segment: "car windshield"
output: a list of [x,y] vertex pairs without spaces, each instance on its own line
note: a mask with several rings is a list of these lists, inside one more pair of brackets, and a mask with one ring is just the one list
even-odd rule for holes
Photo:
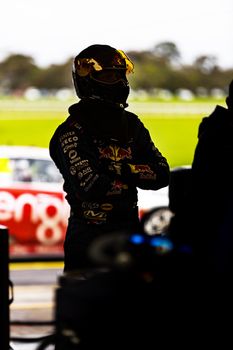
[[44,159],[17,158],[0,158],[0,179],[2,180],[20,182],[39,182],[56,183],[60,183],[63,181],[61,175],[56,167],[52,161]]

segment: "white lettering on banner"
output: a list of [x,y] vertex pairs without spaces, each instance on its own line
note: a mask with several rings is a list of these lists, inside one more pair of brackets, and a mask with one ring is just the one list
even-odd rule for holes
[[10,193],[5,191],[1,191],[0,194],[0,220],[10,220],[12,217],[15,207],[15,198]]
[[21,221],[23,216],[23,210],[25,206],[29,204],[31,208],[31,220],[34,224],[38,219],[38,217],[36,209],[37,207],[37,197],[31,194],[22,194],[16,199],[15,197],[15,206],[14,217],[15,221]]
[[[38,240],[42,242],[46,242],[46,244],[53,244],[59,241],[62,237],[62,231],[59,225],[62,216],[64,221],[63,212],[63,204],[59,198],[50,196],[45,194],[38,194],[38,215],[41,220],[41,224],[38,227],[36,233]],[[49,216],[47,211],[48,207],[48,203],[55,208],[56,208],[55,215]],[[46,236],[46,232],[49,229],[54,233],[49,237]]]
[[[51,195],[38,193],[36,194],[23,193],[16,198],[13,194],[5,191],[0,191],[0,221],[5,221],[14,220],[19,223],[24,221],[23,215],[25,206],[30,206],[30,221],[34,224],[38,223],[35,230],[35,234],[38,240],[44,244],[54,244],[61,240],[63,232],[60,225],[66,226],[69,211],[69,207],[67,203],[64,199]],[[47,235],[47,230],[51,231],[49,235]],[[49,209],[52,208],[52,213]]]

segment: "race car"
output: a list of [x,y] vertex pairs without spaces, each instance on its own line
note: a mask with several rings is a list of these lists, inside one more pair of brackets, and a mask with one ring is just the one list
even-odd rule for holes
[[[69,206],[65,198],[65,194],[63,191],[63,180],[59,172],[50,158],[48,149],[44,148],[28,146],[0,146],[0,225],[6,226],[9,232],[10,250],[10,259],[47,258],[54,259],[63,257],[63,245],[69,213]],[[150,229],[150,233],[159,232],[168,224],[172,214],[168,208],[168,187],[156,191],[138,190],[140,217],[153,208],[154,213]]]

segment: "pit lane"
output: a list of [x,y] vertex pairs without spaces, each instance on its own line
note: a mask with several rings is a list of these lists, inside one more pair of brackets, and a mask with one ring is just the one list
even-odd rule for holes
[[[54,299],[59,276],[62,275],[63,269],[63,262],[30,263],[11,263],[9,268],[10,272],[10,279],[13,284],[13,301],[10,307],[10,339],[21,338],[36,338],[45,336],[51,334],[54,329],[54,325],[49,325],[50,322],[54,321],[54,308],[55,304]],[[13,350],[34,350],[38,347],[38,342],[28,344],[26,343],[11,340],[10,344]],[[32,322],[37,321],[42,325],[26,325],[22,322]],[[48,323],[47,325],[43,325],[43,322]]]

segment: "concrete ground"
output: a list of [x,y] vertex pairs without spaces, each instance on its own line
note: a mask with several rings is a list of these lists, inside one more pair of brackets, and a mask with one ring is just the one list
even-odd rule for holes
[[[10,344],[13,350],[36,350],[39,344],[38,342],[28,343],[21,338],[37,338],[46,336],[52,334],[54,330],[54,326],[49,323],[54,321],[55,317],[55,293],[59,277],[62,273],[63,268],[62,263],[16,263],[10,265],[10,278],[13,283],[13,292],[14,298],[13,302],[10,306]],[[36,321],[40,323],[48,322],[48,325],[27,325],[22,323],[32,321]],[[23,341],[17,341],[18,337]],[[54,348],[50,345],[51,350]]]

